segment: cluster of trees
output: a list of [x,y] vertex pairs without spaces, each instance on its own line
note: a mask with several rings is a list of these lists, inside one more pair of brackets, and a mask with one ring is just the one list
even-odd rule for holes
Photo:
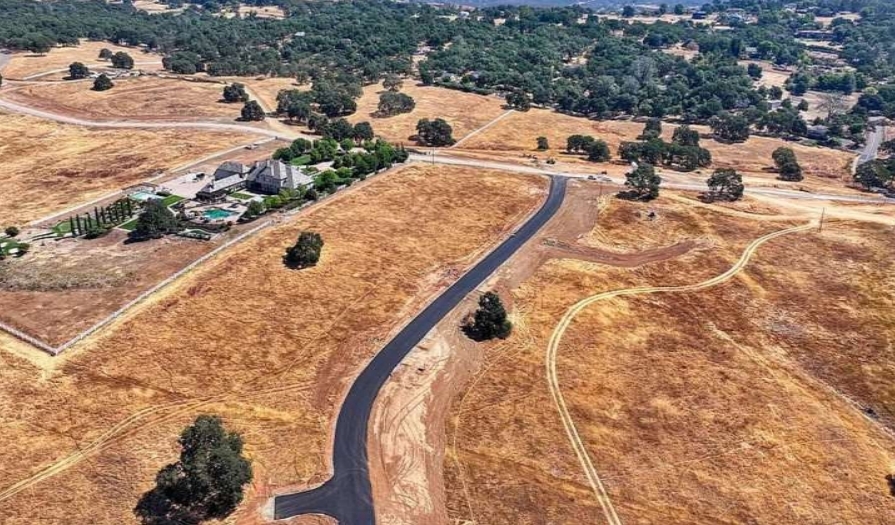
[[161,199],[154,199],[147,202],[139,215],[134,229],[130,234],[130,239],[137,241],[142,241],[160,238],[167,234],[174,233],[181,230],[180,222],[167,206],[165,206]]
[[319,261],[324,242],[320,234],[312,231],[302,231],[295,244],[288,248],[284,257],[284,262],[290,267],[300,269],[315,266]]
[[181,451],[179,461],[161,468],[156,477],[156,486],[142,497],[133,511],[144,525],[163,525],[176,524],[193,525],[209,520],[219,520],[227,517],[233,512],[244,497],[244,488],[252,479],[251,463],[243,454],[243,440],[239,434],[226,431],[220,418],[216,416],[201,415],[181,433],[179,440]]
[[153,15],[136,9],[131,2],[112,3],[57,0],[51,7],[26,0],[0,0],[0,47],[45,53],[55,45],[76,45],[81,38],[119,42],[133,46],[144,45],[167,56],[166,66],[179,72],[190,73],[203,70],[212,75],[262,75],[293,76],[304,70],[332,70],[349,72],[369,83],[389,73],[410,74],[412,67],[412,55],[420,42],[449,41],[454,32],[451,21],[441,17],[444,11],[425,5],[384,2],[355,2],[311,3],[289,0],[275,1],[285,8],[289,16],[282,20],[241,17],[230,18],[212,15],[221,4],[212,0],[200,1],[180,15]]
[[778,178],[785,181],[796,182],[803,180],[802,169],[798,162],[794,152],[791,148],[783,147],[778,147],[772,154],[772,158],[778,171]]
[[590,136],[580,135],[572,135],[567,138],[566,150],[571,153],[583,153],[587,154],[587,160],[595,162],[608,162],[611,157],[610,149],[605,141]]
[[855,110],[866,113],[877,113],[890,118],[895,118],[895,82],[890,82],[885,84],[865,89],[859,98]]
[[701,167],[706,167],[711,164],[712,158],[710,151],[699,145],[700,136],[698,132],[685,124],[675,129],[670,144],[657,136],[660,134],[655,132],[655,125],[648,124],[641,137],[651,137],[644,141],[638,142],[621,142],[619,149],[619,156],[625,161],[639,163],[643,162],[653,165],[661,165],[674,168],[683,171],[691,171]]
[[722,141],[735,143],[740,142],[744,142],[749,138],[751,125],[749,120],[745,116],[726,112],[722,112],[709,120],[713,132],[716,138]]
[[409,95],[392,91],[386,91],[380,94],[379,99],[376,116],[384,117],[388,117],[413,111],[415,103],[414,99]]
[[107,206],[95,207],[92,216],[88,213],[83,216],[77,215],[69,217],[69,230],[74,237],[84,236],[90,239],[99,237],[105,234],[113,227],[123,223],[133,216],[134,210],[133,203],[128,197],[118,200]]
[[506,310],[499,296],[495,293],[488,291],[479,298],[478,307],[473,316],[464,323],[463,329],[467,336],[476,341],[482,341],[497,338],[504,339],[508,337],[512,330],[512,323],[508,320]]
[[232,103],[240,102],[245,103],[249,101],[249,96],[245,88],[245,85],[241,83],[233,83],[224,87],[222,95],[225,102]]
[[455,141],[452,135],[452,127],[445,120],[438,118],[431,120],[424,118],[419,120],[416,127],[417,133],[417,141],[420,145],[434,147],[440,147],[453,145]]
[[367,176],[375,173],[383,169],[387,169],[397,163],[402,163],[407,160],[408,154],[403,147],[396,147],[386,141],[378,140],[374,142],[369,141],[364,144],[364,151],[352,151],[348,153],[343,153],[336,156],[331,169],[326,170],[316,176],[314,182],[314,187],[317,192],[332,193],[340,186],[349,185],[356,180],[364,180]]
[[289,147],[280,148],[274,152],[273,158],[287,162],[292,162],[299,158],[303,160],[298,164],[315,164],[321,162],[335,160],[338,156],[350,153],[353,148],[362,145],[366,150],[371,151],[385,144],[391,145],[384,141],[373,142],[374,135],[373,130],[369,123],[363,122],[352,125],[343,119],[338,120],[328,123],[320,130],[323,135],[323,139],[311,141],[303,138],[295,139]]
[[895,159],[891,158],[883,159],[876,159],[860,164],[857,169],[854,176],[854,181],[866,190],[883,189],[892,190],[895,183]]

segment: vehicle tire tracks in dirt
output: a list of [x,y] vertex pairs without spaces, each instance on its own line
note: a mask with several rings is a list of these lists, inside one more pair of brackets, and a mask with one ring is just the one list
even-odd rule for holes
[[814,221],[806,224],[774,232],[760,237],[749,244],[737,262],[725,272],[700,283],[689,285],[649,287],[645,286],[604,292],[583,299],[568,309],[555,328],[548,342],[545,359],[545,371],[550,392],[565,429],[569,442],[579,460],[589,483],[609,525],[621,525],[622,522],[616,511],[605,487],[592,462],[562,394],[557,369],[557,353],[563,336],[576,316],[591,304],[613,298],[662,293],[692,292],[699,291],[724,283],[740,273],[760,246],[772,240],[785,235],[806,231],[817,226]]

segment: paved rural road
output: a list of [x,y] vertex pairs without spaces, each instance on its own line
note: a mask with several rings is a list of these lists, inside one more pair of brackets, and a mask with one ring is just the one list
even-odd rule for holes
[[881,125],[874,126],[868,134],[864,149],[863,150],[857,161],[857,166],[876,159],[880,145],[882,143],[885,132],[885,126]]
[[[434,160],[432,154],[411,154],[409,160],[421,163],[455,165],[524,173],[575,178],[585,178],[590,174],[582,173],[567,173],[530,166],[452,156],[449,152],[442,150],[436,154]],[[803,191],[758,187],[748,188],[744,191],[748,194],[756,194],[807,200],[822,200],[844,202],[881,204],[895,204],[895,199],[889,199],[879,196],[868,197],[801,192]],[[707,191],[707,186],[703,184],[688,184],[663,181],[661,185],[664,188],[694,191]],[[624,179],[608,177],[601,175],[597,177],[610,180],[614,184],[624,185]]]
[[325,514],[338,520],[341,525],[373,525],[375,521],[368,467],[367,445],[368,423],[377,394],[403,359],[435,325],[536,233],[557,211],[564,199],[567,181],[566,177],[552,177],[549,195],[540,209],[512,235],[471,269],[420,313],[379,352],[356,379],[342,405],[337,419],[333,452],[333,477],[317,488],[300,493],[277,496],[274,501],[275,519],[284,519],[303,514]]

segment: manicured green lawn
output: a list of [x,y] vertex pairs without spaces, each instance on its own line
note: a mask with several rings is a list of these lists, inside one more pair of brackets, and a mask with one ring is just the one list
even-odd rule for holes
[[255,196],[247,194],[238,192],[234,192],[229,195],[231,197],[241,200],[248,200],[253,198]]
[[[65,235],[71,232],[71,226],[70,222],[67,218],[66,220],[60,222],[50,229],[58,235]],[[93,225],[95,221],[92,217],[88,219],[86,216],[81,216],[81,224],[88,228]]]
[[310,163],[311,159],[310,155],[304,155],[297,157],[290,161],[290,164],[297,166],[301,166],[306,165]]
[[5,255],[9,255],[12,250],[20,247],[20,243],[16,240],[7,238],[2,238],[4,239],[0,239],[0,249]]
[[162,200],[162,204],[167,207],[177,203],[185,199],[183,197],[176,195],[169,195]]
[[135,218],[118,226],[118,228],[120,228],[127,231],[133,231],[135,228],[138,220],[139,219]]

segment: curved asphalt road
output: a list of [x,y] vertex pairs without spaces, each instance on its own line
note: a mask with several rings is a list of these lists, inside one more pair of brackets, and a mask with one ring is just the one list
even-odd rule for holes
[[284,519],[303,514],[325,514],[337,519],[341,525],[373,525],[375,521],[368,467],[367,444],[368,422],[377,394],[400,362],[434,326],[527,241],[556,213],[564,199],[567,181],[566,177],[552,177],[549,195],[540,209],[525,224],[463,276],[418,315],[379,352],[356,379],[342,405],[336,424],[333,458],[334,476],[317,488],[299,493],[277,496],[274,502],[275,519]]

